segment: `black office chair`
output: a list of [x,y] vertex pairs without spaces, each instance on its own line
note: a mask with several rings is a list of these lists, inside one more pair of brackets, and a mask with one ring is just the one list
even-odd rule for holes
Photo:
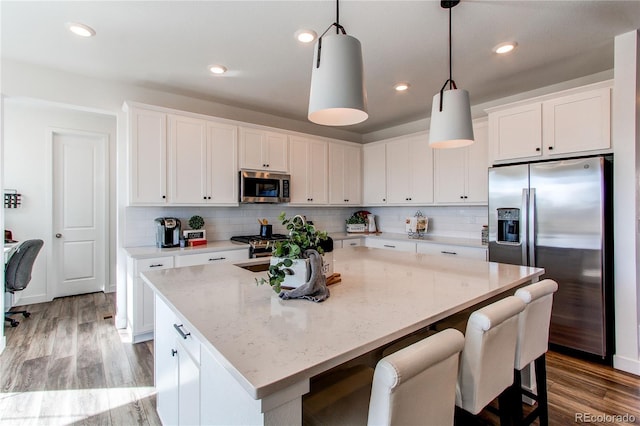
[[[31,274],[35,260],[43,245],[43,241],[39,239],[34,239],[25,241],[17,247],[5,266],[5,291],[12,293],[24,290],[31,280]],[[29,317],[30,313],[26,311],[13,311],[5,313],[5,321],[9,321],[12,327],[15,327],[20,323],[9,316],[11,315],[21,314],[25,317]]]

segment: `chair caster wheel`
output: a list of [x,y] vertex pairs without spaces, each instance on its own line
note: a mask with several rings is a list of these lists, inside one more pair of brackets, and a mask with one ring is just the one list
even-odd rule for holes
[[12,327],[17,327],[19,324],[19,322],[14,320],[13,321],[12,320],[10,324],[11,326]]
[[26,312],[22,314],[24,315],[23,316],[26,318],[30,317],[31,313],[27,312]]

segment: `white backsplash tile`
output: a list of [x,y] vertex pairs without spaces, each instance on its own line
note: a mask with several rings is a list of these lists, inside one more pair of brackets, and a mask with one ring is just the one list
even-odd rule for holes
[[183,229],[188,229],[188,219],[194,215],[201,215],[205,221],[205,228],[208,240],[227,240],[235,235],[252,235],[260,233],[257,218],[265,218],[272,224],[274,234],[287,232],[277,219],[283,210],[289,218],[297,214],[305,216],[319,228],[332,233],[344,232],[346,219],[357,210],[367,210],[375,215],[377,228],[382,232],[405,233],[405,218],[413,216],[419,210],[429,218],[428,233],[443,236],[480,239],[482,226],[487,222],[487,208],[482,206],[470,207],[370,207],[366,208],[350,207],[298,207],[283,205],[248,204],[236,207],[127,207],[126,215],[125,247],[150,246],[154,245],[156,227],[154,219],[158,217],[176,217],[181,220]]

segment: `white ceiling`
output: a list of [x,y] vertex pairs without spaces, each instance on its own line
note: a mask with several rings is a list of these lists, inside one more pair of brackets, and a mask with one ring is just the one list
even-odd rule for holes
[[[39,2],[2,0],[1,5],[1,58],[134,84],[306,121],[313,46],[298,43],[293,36],[299,28],[310,28],[321,34],[335,19],[335,1],[171,1]],[[470,91],[472,105],[612,69],[614,36],[640,28],[640,1],[497,1],[463,0],[453,11],[453,77],[459,87]],[[448,78],[448,12],[441,8],[439,1],[367,1],[341,0],[340,5],[340,23],[362,43],[369,108],[369,120],[343,129],[363,134],[430,116],[431,99]],[[89,40],[73,36],[64,26],[69,21],[82,22],[94,28],[98,34]],[[518,50],[500,58],[490,50],[497,44],[509,40],[518,41]],[[222,77],[209,75],[207,64],[224,64],[230,71]],[[406,80],[412,85],[408,93],[395,93],[393,84]]]

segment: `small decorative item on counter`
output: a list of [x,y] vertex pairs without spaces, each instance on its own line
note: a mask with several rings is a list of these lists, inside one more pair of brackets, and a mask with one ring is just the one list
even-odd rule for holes
[[351,217],[346,220],[346,227],[348,233],[364,233],[367,229],[367,219],[370,214],[368,211],[361,211],[354,212]]
[[489,233],[488,229],[488,225],[483,225],[481,233],[481,238],[482,244],[487,245],[488,243],[488,233]]
[[[273,245],[271,262],[267,274],[268,278],[255,279],[257,284],[263,284],[268,283],[276,293],[280,294],[282,287],[295,288],[303,286],[313,276],[312,264],[308,257],[313,253],[321,254],[325,253],[320,243],[328,240],[327,231],[318,231],[314,225],[308,223],[302,216],[298,215],[290,219],[286,219],[286,213],[282,212],[278,218],[289,232],[289,240],[276,241]],[[322,257],[321,255],[318,274],[322,275]]]
[[206,245],[207,242],[206,237],[206,232],[203,228],[205,224],[204,220],[201,216],[195,215],[189,219],[188,224],[191,229],[183,231],[183,236],[186,241],[185,245],[190,246]]
[[413,217],[406,218],[405,227],[407,233],[410,238],[423,238],[427,230],[428,226],[428,218],[424,216],[421,211],[417,211]]

